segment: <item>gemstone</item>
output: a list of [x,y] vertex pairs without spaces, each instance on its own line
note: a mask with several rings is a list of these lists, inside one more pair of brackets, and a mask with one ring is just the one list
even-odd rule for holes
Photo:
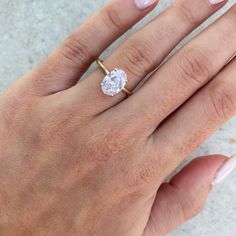
[[104,94],[109,96],[113,96],[119,93],[124,89],[127,82],[127,74],[122,70],[114,69],[116,70],[113,70],[106,75],[101,85],[102,90]]

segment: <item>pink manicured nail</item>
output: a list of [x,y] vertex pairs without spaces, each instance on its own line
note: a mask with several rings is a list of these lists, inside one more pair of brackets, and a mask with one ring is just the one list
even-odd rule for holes
[[147,8],[157,2],[157,0],[134,0],[136,7],[142,10]]
[[236,155],[232,156],[217,172],[215,176],[213,181],[213,185],[217,184],[221,182],[233,172],[236,168]]
[[210,4],[215,5],[225,1],[226,0],[209,0]]

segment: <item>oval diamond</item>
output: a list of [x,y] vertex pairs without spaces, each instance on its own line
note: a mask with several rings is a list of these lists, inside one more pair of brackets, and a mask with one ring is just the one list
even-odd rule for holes
[[127,75],[123,70],[119,70],[115,69],[116,70],[112,70],[109,74],[108,73],[105,77],[101,85],[103,93],[106,95],[111,96],[113,96],[119,93],[124,89],[127,82]]

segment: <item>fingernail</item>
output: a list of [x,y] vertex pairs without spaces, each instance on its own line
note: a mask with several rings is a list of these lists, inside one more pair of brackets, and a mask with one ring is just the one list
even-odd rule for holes
[[145,9],[157,2],[157,0],[134,0],[136,7],[141,10]]
[[215,176],[213,181],[213,185],[217,184],[221,182],[233,172],[236,168],[236,155],[233,156],[227,161],[226,162],[217,172]]
[[225,1],[226,0],[209,0],[210,4],[215,5]]

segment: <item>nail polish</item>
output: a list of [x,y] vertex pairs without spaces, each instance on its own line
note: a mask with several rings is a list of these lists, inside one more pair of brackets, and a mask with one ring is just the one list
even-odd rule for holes
[[213,181],[213,185],[217,184],[221,182],[233,172],[236,168],[236,155],[233,156],[227,161],[225,163],[217,172],[215,176]]
[[134,2],[137,8],[141,10],[143,10],[151,6],[152,5],[158,1],[156,0],[134,0]]
[[224,2],[226,0],[209,0],[210,4],[214,5]]

